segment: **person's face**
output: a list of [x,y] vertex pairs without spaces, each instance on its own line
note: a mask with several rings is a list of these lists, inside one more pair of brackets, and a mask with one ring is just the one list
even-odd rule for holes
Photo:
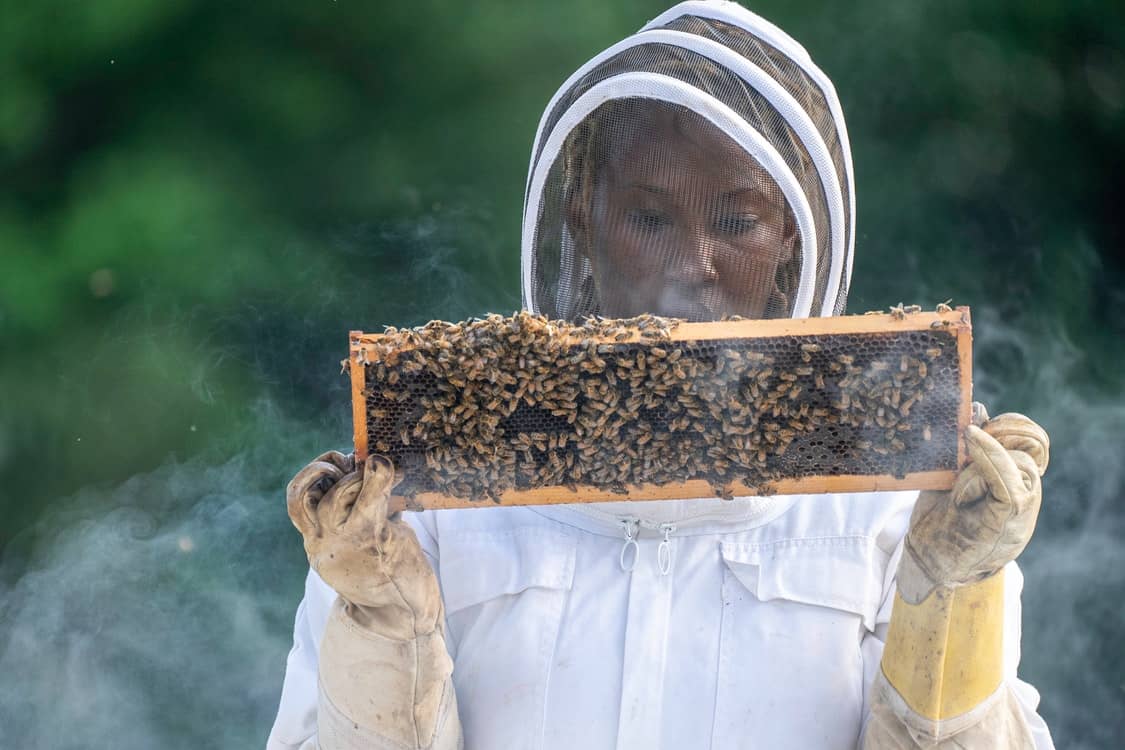
[[712,125],[695,116],[677,116],[668,110],[658,110],[642,133],[612,141],[617,149],[595,182],[589,207],[572,206],[568,217],[591,264],[602,315],[625,318],[645,313],[702,321],[729,315],[764,318],[780,265],[792,257],[795,232],[774,182],[756,161]]

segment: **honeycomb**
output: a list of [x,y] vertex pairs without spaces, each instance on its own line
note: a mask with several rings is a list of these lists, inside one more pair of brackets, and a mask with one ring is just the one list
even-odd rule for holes
[[625,496],[640,487],[704,480],[716,496],[729,496],[731,483],[758,488],[783,478],[885,475],[901,478],[915,472],[957,469],[962,391],[957,331],[946,324],[874,332],[759,335],[691,339],[692,324],[649,316],[623,320],[592,319],[574,324],[521,313],[457,323],[432,322],[424,327],[367,335],[353,353],[363,378],[356,409],[358,434],[365,434],[367,451],[391,457],[403,478],[395,492],[409,500],[422,492],[495,503],[509,490],[593,487]]

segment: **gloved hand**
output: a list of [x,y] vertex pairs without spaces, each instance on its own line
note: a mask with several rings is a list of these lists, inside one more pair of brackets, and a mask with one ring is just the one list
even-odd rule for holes
[[921,493],[914,509],[897,573],[897,591],[878,677],[872,689],[872,709],[862,744],[864,750],[915,748],[958,748],[1035,747],[1031,731],[1017,699],[1004,684],[1005,581],[1001,569],[1024,549],[1033,533],[1041,501],[1040,477],[1048,462],[1049,442],[1045,431],[1025,416],[1007,413],[989,421],[983,408],[974,403],[974,423],[964,433],[971,462],[960,472],[951,491]]
[[1008,413],[989,420],[981,405],[974,403],[976,425],[968,426],[965,436],[971,463],[959,474],[951,491],[922,491],[914,509],[898,574],[898,589],[904,600],[912,605],[923,601],[937,585],[952,588],[980,581],[992,575],[1023,552],[1034,530],[1041,502],[1041,476],[1049,463],[1049,438],[1041,427],[1024,415]]
[[294,476],[286,491],[289,516],[302,535],[310,565],[348,604],[362,609],[350,613],[358,621],[368,624],[385,636],[406,639],[434,631],[442,612],[438,582],[413,532],[397,515],[388,518],[388,497],[395,484],[393,464],[383,456],[370,456],[358,472],[352,456],[331,451],[317,458]]
[[383,457],[371,456],[358,471],[353,457],[329,451],[296,474],[287,489],[288,515],[301,533],[310,565],[338,595],[322,636],[319,654],[317,736],[310,742],[322,750],[349,750],[361,747],[393,747],[408,750],[452,750],[463,746],[451,675],[453,666],[445,645],[442,604],[438,581],[413,531],[397,515],[388,517],[388,497],[395,483],[393,464]]

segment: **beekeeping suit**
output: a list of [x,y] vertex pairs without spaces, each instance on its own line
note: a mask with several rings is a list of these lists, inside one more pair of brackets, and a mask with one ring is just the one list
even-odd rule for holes
[[[776,748],[1053,747],[1033,688],[1018,679],[1021,574],[1013,562],[1033,532],[1047,456],[1047,435],[1025,416],[980,414],[965,436],[972,460],[951,491],[759,497],[437,511],[386,517],[394,469],[377,457],[358,467],[349,456],[327,453],[300,472],[288,488],[289,514],[302,534],[311,566],[269,749],[294,748]],[[530,165],[522,240],[524,305],[549,317],[622,316],[650,312],[692,319],[831,315],[843,311],[851,270],[854,210],[850,151],[836,92],[801,47],[777,28],[731,2],[687,2],[675,7],[577,70],[552,99],[540,123]]]

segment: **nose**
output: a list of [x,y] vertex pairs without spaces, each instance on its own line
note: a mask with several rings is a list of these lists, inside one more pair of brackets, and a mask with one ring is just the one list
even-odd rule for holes
[[715,281],[718,275],[715,262],[716,250],[715,240],[701,227],[693,227],[680,237],[672,259],[673,266],[670,270],[670,275],[678,281],[689,284],[696,285]]

